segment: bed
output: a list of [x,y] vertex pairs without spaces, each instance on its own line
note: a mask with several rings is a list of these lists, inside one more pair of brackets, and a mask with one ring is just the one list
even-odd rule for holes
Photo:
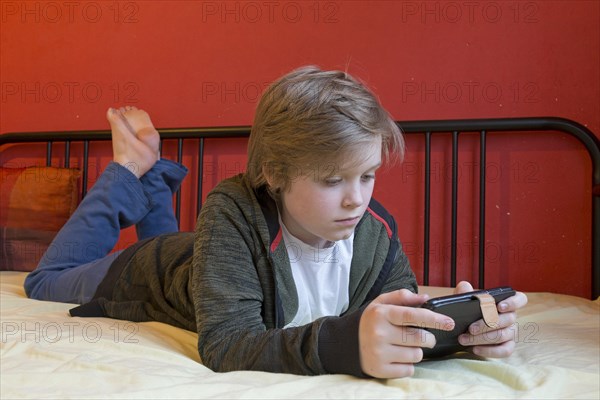
[[[464,276],[460,258],[461,228],[458,159],[463,154],[460,141],[476,140],[477,146],[468,147],[478,158],[476,176],[485,177],[490,136],[510,133],[514,137],[560,133],[577,139],[591,163],[591,174],[584,179],[587,197],[581,200],[590,215],[585,272],[572,279],[583,280],[585,295],[564,294],[554,290],[526,290],[530,302],[520,313],[514,328],[518,347],[511,357],[504,359],[481,359],[466,352],[417,364],[415,377],[389,380],[361,379],[343,375],[329,375],[312,377],[247,371],[216,373],[202,365],[197,352],[195,333],[156,322],[138,323],[102,318],[71,318],[67,312],[73,305],[27,299],[22,288],[27,266],[31,268],[59,226],[93,182],[93,175],[106,160],[92,150],[105,146],[110,136],[108,131],[15,133],[0,135],[2,182],[2,231],[3,270],[0,274],[0,311],[1,327],[0,398],[417,398],[600,398],[600,231],[600,147],[594,134],[578,123],[560,118],[501,119],[398,122],[408,136],[418,136],[423,146],[424,178],[420,184],[421,244],[416,269],[421,291],[436,296],[450,293],[450,287]],[[190,229],[215,178],[207,170],[212,154],[206,150],[212,140],[242,144],[249,131],[248,127],[161,129],[163,156],[178,160],[192,169],[190,184],[175,195],[175,207],[182,229]],[[435,190],[429,169],[435,156],[432,141],[445,137],[452,162],[448,220],[448,246],[450,258],[441,271],[432,251],[439,221],[435,208]],[[474,190],[477,240],[485,244],[493,223],[487,215],[495,203],[485,179],[476,179]],[[484,245],[478,245],[473,266],[476,286],[487,287],[496,281]],[[48,200],[46,209],[30,207],[23,211],[23,204],[39,204],[30,197],[40,198],[58,189],[59,200]],[[217,153],[227,152],[228,145],[215,147]]]

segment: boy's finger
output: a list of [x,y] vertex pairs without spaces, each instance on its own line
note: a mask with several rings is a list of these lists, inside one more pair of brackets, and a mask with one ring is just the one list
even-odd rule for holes
[[500,329],[509,327],[513,325],[516,321],[516,313],[504,313],[499,315],[498,323],[494,326],[489,326],[481,319],[473,323],[469,327],[469,331],[472,335],[476,335],[494,331]]
[[521,292],[516,292],[516,294],[498,303],[497,308],[500,313],[512,312],[517,310],[523,307],[527,304],[528,300],[527,296]]
[[[414,347],[422,347],[433,348],[436,343],[436,338],[432,333],[424,329],[412,327],[397,327],[397,333],[391,338],[390,343],[397,346]],[[419,362],[422,358],[422,352],[421,354],[421,358],[417,360],[413,360],[413,362]]]
[[495,345],[489,345],[475,346],[470,349],[475,354],[479,356],[493,358],[499,358],[511,356],[517,344],[513,341],[508,341],[501,344]]
[[454,294],[458,294],[470,292],[474,290],[473,286],[468,282],[466,281],[460,281],[456,286],[454,290]]
[[399,326],[408,326],[420,328],[430,328],[444,330],[448,331],[453,329],[455,325],[454,320],[447,316],[424,308],[406,307],[390,306],[388,312],[387,318],[390,323]]
[[406,289],[401,289],[391,292],[385,293],[377,297],[374,302],[381,304],[387,304],[401,306],[419,306],[430,297],[426,294],[417,294],[410,291]]
[[459,343],[464,346],[484,346],[489,345],[493,346],[501,344],[510,341],[514,341],[515,336],[515,332],[510,327],[505,329],[500,329],[490,332],[484,334],[474,335],[468,334],[470,333],[461,334],[458,339]]

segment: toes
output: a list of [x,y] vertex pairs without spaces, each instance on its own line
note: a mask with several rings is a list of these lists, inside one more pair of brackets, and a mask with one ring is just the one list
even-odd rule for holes
[[126,116],[124,112],[120,112],[119,115],[121,121],[125,129],[127,129],[131,134],[135,135],[136,133],[135,129],[132,126]]
[[111,107],[107,109],[106,117],[110,123],[114,122],[116,119],[120,118],[118,114],[118,110],[115,109]]
[[144,111],[142,110],[138,110],[138,108],[134,106],[127,105],[127,106],[122,107],[120,108],[122,113],[126,114],[127,112],[138,111]]
[[107,117],[111,123],[111,126],[131,133],[147,145],[152,149],[158,149],[160,138],[151,121],[147,112],[134,106],[124,106],[117,109],[110,108],[107,112]]
[[128,130],[128,128],[126,124],[126,121],[120,111],[111,107],[111,108],[108,109],[107,114],[107,118],[112,128],[119,130]]

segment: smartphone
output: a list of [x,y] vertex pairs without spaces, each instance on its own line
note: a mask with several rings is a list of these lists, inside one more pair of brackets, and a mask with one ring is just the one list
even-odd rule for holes
[[480,290],[459,294],[440,297],[431,299],[421,305],[421,307],[449,316],[455,321],[455,328],[451,331],[446,331],[439,329],[426,328],[436,337],[436,344],[434,348],[423,348],[424,358],[431,358],[440,357],[464,350],[467,348],[458,343],[458,336],[467,331],[469,326],[474,322],[483,318],[479,301],[474,295],[487,293],[494,297],[496,304],[505,299],[512,296],[516,293],[511,287],[505,286],[484,290]]

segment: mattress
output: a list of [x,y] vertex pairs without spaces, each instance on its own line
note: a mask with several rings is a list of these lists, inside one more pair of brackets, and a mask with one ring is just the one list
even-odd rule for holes
[[[510,358],[502,359],[483,359],[468,353],[460,353],[446,358],[424,361],[416,365],[414,377],[398,379],[361,379],[345,375],[301,376],[248,371],[217,373],[203,366],[196,349],[197,334],[157,322],[136,323],[105,318],[71,318],[67,312],[74,305],[27,299],[22,284],[27,273],[3,271],[0,275],[1,291],[0,398],[262,398],[365,398],[583,398],[587,399],[600,398],[600,298],[593,301],[578,297],[546,293],[528,293],[529,303],[520,313],[514,328],[518,347]],[[448,288],[422,287],[421,291],[435,296],[450,293]]]

